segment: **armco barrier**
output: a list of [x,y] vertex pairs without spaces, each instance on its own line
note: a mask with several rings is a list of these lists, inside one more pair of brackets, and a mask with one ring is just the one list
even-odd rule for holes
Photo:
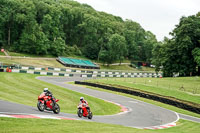
[[[128,78],[135,77],[162,77],[162,74],[161,73],[145,72],[129,72],[113,71],[115,72],[110,71],[106,71],[102,70],[103,71],[98,70],[100,71],[95,70],[91,71],[93,70],[88,71],[90,70],[80,70],[76,69],[62,68],[45,67],[44,69],[44,67],[42,68],[30,66],[29,67],[25,66],[12,66],[12,68],[16,69],[27,70],[44,71],[50,71],[63,72],[67,72],[71,73],[69,72],[78,73],[84,73],[82,77],[130,77]],[[5,66],[4,64],[3,68],[6,68],[11,66]]]
[[40,71],[42,72],[30,70],[26,70],[12,69],[12,72],[19,73],[23,73],[36,74],[43,75],[47,75],[51,76],[49,75],[56,76],[60,76],[71,77],[75,76],[73,74],[61,73],[54,72],[50,72]]
[[100,84],[87,82],[75,81],[75,84],[79,84],[91,86],[101,88],[108,90],[120,92],[137,96],[153,100],[157,101],[171,105],[176,106],[176,107],[184,109],[195,113],[200,114],[200,104],[193,103],[191,102],[178,99],[171,97],[164,96],[153,93],[143,91],[135,89],[134,90],[127,87],[119,86],[121,87],[116,87]]
[[129,77],[132,76],[138,76],[142,75],[148,77],[146,76],[151,76],[154,77],[152,76],[156,77],[154,76],[159,76],[159,77],[163,75],[160,73],[145,72],[123,72],[119,71],[121,72],[117,71],[114,72],[110,71],[93,71],[93,74],[96,75],[123,75],[128,77],[129,75]]
[[105,74],[107,75],[101,74],[96,74],[98,75],[92,74],[82,74],[81,77],[108,77],[112,78],[110,77],[123,78],[142,78],[146,77],[153,78],[158,78],[161,76],[159,75],[140,75],[142,74],[138,75],[109,75]]
[[[50,67],[42,68],[30,66],[29,67],[23,66],[19,66],[21,67],[14,67],[14,69],[30,70],[34,70],[45,71],[56,71],[65,72],[69,72],[84,73],[94,73],[92,71],[84,70],[77,70],[73,69],[61,68],[56,68]],[[6,68],[9,66],[4,66],[2,67]]]

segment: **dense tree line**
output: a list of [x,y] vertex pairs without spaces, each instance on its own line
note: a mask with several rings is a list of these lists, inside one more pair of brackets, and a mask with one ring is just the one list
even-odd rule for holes
[[159,45],[156,46],[153,51],[153,60],[152,62],[156,65],[156,69],[157,71],[162,70],[164,74],[164,76],[173,76],[174,74],[178,74],[181,76],[183,76],[200,75],[200,11],[198,14],[186,17],[182,17],[178,25],[177,24],[175,28],[170,34],[172,35],[172,39],[165,38],[164,42]]
[[137,60],[149,62],[151,61],[152,53],[152,49],[157,45],[157,41],[154,35],[150,32],[145,30],[136,22],[129,20],[123,20],[119,17],[102,12],[98,12],[88,5],[69,0],[0,0],[0,47],[4,47],[12,51],[42,55],[40,54],[50,54],[58,56],[61,55],[68,55],[73,54],[85,56],[91,59],[97,59],[107,63],[111,63],[117,60],[121,61],[125,58],[128,58],[132,60]]

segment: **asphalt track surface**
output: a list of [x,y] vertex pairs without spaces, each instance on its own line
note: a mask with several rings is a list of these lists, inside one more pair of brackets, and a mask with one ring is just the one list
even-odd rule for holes
[[[78,92],[98,98],[113,102],[122,105],[127,108],[128,108],[128,111],[126,112],[114,115],[99,116],[95,116],[95,113],[91,121],[99,122],[101,123],[116,124],[131,127],[140,128],[144,128],[164,125],[178,121],[179,117],[177,113],[160,107],[130,98],[124,96],[118,95],[111,93],[91,89],[66,83],[67,82],[78,80],[83,80],[83,78],[73,77],[75,78],[57,77],[47,77],[43,76],[41,77],[37,77],[37,79],[69,89]],[[49,111],[42,112],[38,111],[37,107],[32,107],[20,104],[13,103],[5,101],[0,100],[0,113],[4,113],[27,114],[49,115],[54,116],[65,117],[70,118],[79,119],[76,114],[66,114],[68,113],[53,114],[53,112],[47,112]],[[186,116],[182,115],[181,117],[188,119],[186,118],[190,116]],[[88,120],[83,118],[82,118],[82,120]]]

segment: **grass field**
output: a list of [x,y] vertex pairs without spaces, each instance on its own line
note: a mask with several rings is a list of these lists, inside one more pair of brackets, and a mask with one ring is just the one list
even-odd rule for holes
[[9,73],[0,73],[0,99],[23,104],[36,107],[37,102],[37,98],[43,90],[43,88],[49,88],[49,90],[53,92],[54,96],[60,100],[59,104],[61,108],[61,112],[72,113],[76,113],[77,106],[79,102],[79,98],[82,96],[86,98],[95,116],[96,115],[106,115],[115,114],[120,112],[120,107],[118,106],[104,101],[90,96],[85,95],[63,88],[35,79],[36,75],[29,74]]
[[142,67],[141,69],[137,69],[129,66],[130,65],[125,64],[127,65],[112,65],[108,66],[104,65],[100,65],[101,70],[102,69],[114,70],[118,70],[133,71],[155,71],[155,69],[154,68],[146,67]]
[[91,80],[90,82],[98,82],[102,83],[118,85],[134,88],[146,91],[151,92],[162,95],[167,96],[171,96],[180,99],[200,104],[200,78],[198,77],[181,77],[179,78],[112,78]]
[[57,61],[56,60],[55,58],[50,59],[46,59],[40,58],[41,59],[35,58],[10,58],[6,57],[8,58],[0,58],[0,62],[4,63],[5,64],[18,64],[27,66],[31,66],[46,67],[65,67]]
[[[98,91],[103,91],[116,94],[119,95],[120,95],[132,98],[138,100],[143,101],[147,103],[154,104],[152,105],[160,106],[160,107],[168,109],[174,111],[178,113],[182,113],[183,114],[192,116],[200,118],[200,114],[194,113],[180,108],[170,105],[166,104],[156,101],[140,97],[131,95],[129,94],[122,93],[108,90],[103,89],[89,86],[84,86],[91,89],[100,90]],[[83,86],[85,85],[81,85],[79,86]],[[74,84],[73,82],[72,84]]]
[[[5,64],[19,64],[27,66],[31,66],[46,67],[59,67],[63,68],[64,66],[57,61],[56,60],[55,58],[48,59],[46,58],[18,58],[2,57],[0,58],[0,62],[1,62]],[[154,69],[153,68],[143,67],[141,68],[143,69],[137,69],[133,68],[128,65],[115,65],[107,67],[107,66],[100,65],[101,69],[110,70],[118,70],[135,71],[154,71]]]
[[6,118],[0,118],[0,132],[13,133],[21,132],[32,133],[32,132],[37,133],[46,133],[44,132],[53,133],[82,133],[155,133],[153,132],[160,133],[199,133],[199,129],[200,124],[183,120],[181,120],[176,124],[179,124],[175,127],[159,130],[146,130],[138,129],[116,125],[98,123],[94,122],[77,121],[69,120],[61,120],[41,119],[26,119]]
[[49,55],[37,55],[33,54],[21,53],[12,52],[8,52],[9,56],[16,56],[29,57],[45,57],[50,58],[54,58],[57,56]]
[[[97,115],[113,114],[119,112],[120,108],[117,106],[89,96],[84,95],[53,85],[43,82],[39,80],[35,79],[35,75],[28,74],[8,73],[0,73],[0,99],[28,105],[32,106],[36,106],[37,101],[37,97],[42,91],[44,87],[48,87],[54,94],[54,96],[60,99],[59,103],[61,107],[62,112],[72,113],[76,113],[76,107],[79,101],[79,96],[84,96],[88,101],[94,114]],[[64,132],[73,133],[77,133],[81,132],[86,133],[131,133],[135,132],[138,133],[152,133],[156,132],[161,133],[187,133],[189,132],[194,133],[198,133],[200,128],[200,124],[188,121],[183,120],[179,120],[176,127],[166,129],[158,130],[144,130],[127,127],[117,125],[105,124],[93,122],[80,121],[66,120],[39,119],[27,119],[5,118],[0,118],[0,132],[4,133],[27,132],[31,133],[32,132],[36,132],[40,133],[47,132],[51,133],[56,132],[60,133]],[[149,101],[156,103],[158,103],[150,100]]]
[[[35,55],[23,53],[9,52],[8,53],[9,55],[15,57],[1,57],[0,60],[3,64],[18,64],[28,66],[38,66],[43,67],[47,66],[52,67],[64,67],[63,65],[56,61],[56,57],[51,55]],[[102,69],[109,70],[118,70],[135,71],[154,71],[154,68],[144,67],[143,67],[140,69],[133,68],[128,65],[112,65],[108,66],[100,65],[101,70]],[[88,60],[88,58],[81,56],[69,56],[69,58],[85,59]],[[131,61],[127,60],[124,60],[125,63],[129,63]],[[18,56],[22,58],[17,58],[14,56]],[[1,51],[0,54],[0,55],[4,55]],[[24,58],[26,57],[34,57],[32,58]],[[45,58],[40,58],[42,57],[47,57]],[[52,59],[47,59],[47,58],[51,58]],[[94,60],[93,62],[95,62]]]

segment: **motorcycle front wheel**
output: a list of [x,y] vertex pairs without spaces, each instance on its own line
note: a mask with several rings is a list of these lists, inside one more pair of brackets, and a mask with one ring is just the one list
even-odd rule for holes
[[77,113],[78,117],[82,118],[81,117],[83,116],[83,112],[82,109],[78,109]]
[[60,110],[60,108],[58,104],[55,104],[53,112],[56,114],[59,114]]
[[93,115],[91,111],[89,111],[88,114],[88,119],[92,119]]
[[44,104],[40,101],[39,100],[37,104],[38,110],[43,112],[44,110]]

